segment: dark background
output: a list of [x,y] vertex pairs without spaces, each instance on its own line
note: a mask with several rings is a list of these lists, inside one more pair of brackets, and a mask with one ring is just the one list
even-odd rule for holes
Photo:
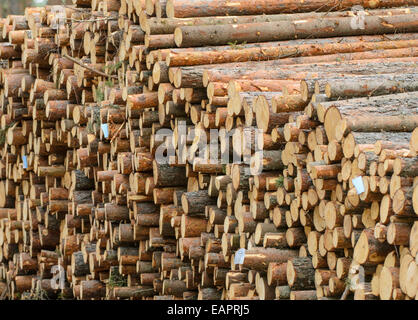
[[[9,14],[23,14],[26,7],[29,7],[34,6],[35,1],[33,0],[0,0],[0,17],[5,17]],[[51,5],[62,4],[72,4],[72,0],[47,0],[47,4]]]

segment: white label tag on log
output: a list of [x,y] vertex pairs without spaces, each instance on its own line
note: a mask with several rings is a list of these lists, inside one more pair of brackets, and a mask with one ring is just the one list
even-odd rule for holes
[[106,123],[102,124],[101,123],[101,128],[105,138],[107,139],[109,136],[108,124]]
[[352,182],[357,192],[357,194],[360,194],[364,192],[365,190],[362,178],[362,176],[359,176],[353,179],[352,178]]
[[27,156],[23,155],[22,157],[23,163],[23,168],[26,169],[28,168],[27,160]]
[[234,256],[234,264],[243,264],[244,262],[245,254],[245,250],[246,249],[242,248],[237,251],[236,252]]

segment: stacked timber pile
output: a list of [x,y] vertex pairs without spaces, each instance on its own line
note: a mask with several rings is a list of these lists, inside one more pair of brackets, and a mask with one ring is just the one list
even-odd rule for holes
[[359,1],[289,1],[286,7],[279,1],[171,0],[73,0],[74,5],[26,9],[24,16],[14,15],[0,20],[1,97],[0,122],[0,297],[11,299],[228,299],[232,300],[259,299],[418,299],[418,8],[415,0]]

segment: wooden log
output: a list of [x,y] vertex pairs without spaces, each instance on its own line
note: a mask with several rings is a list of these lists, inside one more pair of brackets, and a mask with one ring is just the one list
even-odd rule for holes
[[292,290],[302,289],[313,289],[315,286],[315,272],[312,263],[311,259],[307,257],[303,258],[294,258],[289,260],[287,264],[287,268],[286,272],[287,278],[288,283]]
[[[375,4],[366,5],[360,2],[352,1],[345,4],[337,4],[320,1],[305,2],[301,4],[287,3],[284,5],[271,0],[262,3],[255,6],[253,2],[248,0],[241,2],[237,5],[228,5],[228,1],[220,0],[213,1],[205,0],[199,0],[197,3],[191,4],[184,0],[167,0],[166,9],[167,17],[171,18],[175,17],[178,18],[208,16],[237,15],[266,14],[305,12],[320,10],[323,11],[338,10],[345,10],[356,4],[365,5],[365,8],[371,5],[371,8],[375,8]],[[393,0],[390,4],[384,4],[384,6],[399,6],[400,4]]]
[[[215,36],[215,32],[218,32],[219,27],[207,25],[208,26],[186,26],[176,28],[174,32],[175,38],[175,42],[178,47],[185,47],[207,45],[222,45],[232,41],[243,42],[241,41],[254,42],[285,40],[292,39],[295,35],[299,38],[305,38],[309,36],[321,37],[359,35],[364,34],[372,34],[393,33],[395,29],[399,26],[406,32],[415,32],[414,18],[413,14],[406,16],[388,16],[384,17],[388,24],[387,26],[380,25],[380,18],[376,16],[365,16],[364,23],[368,25],[368,28],[362,29],[351,29],[351,18],[346,18],[306,19],[301,23],[295,24],[291,21],[286,21],[232,25],[222,25],[222,33]],[[315,30],[315,33],[305,31],[307,30]]]
[[250,268],[256,270],[268,270],[268,264],[265,263],[274,262],[285,262],[290,258],[298,256],[298,250],[283,250],[271,248],[255,248],[257,249],[248,250],[246,251],[244,259],[243,267]]
[[205,190],[200,191],[183,193],[181,197],[182,208],[186,214],[196,214],[203,213],[206,206],[209,205],[213,205],[215,201],[211,198],[210,198],[206,190]]
[[374,238],[373,229],[364,229],[361,233],[360,237],[355,245],[354,250],[353,256],[355,260],[359,263],[363,264],[367,263],[372,264],[377,264],[383,262],[387,255],[390,251],[390,246],[386,243],[381,243]]

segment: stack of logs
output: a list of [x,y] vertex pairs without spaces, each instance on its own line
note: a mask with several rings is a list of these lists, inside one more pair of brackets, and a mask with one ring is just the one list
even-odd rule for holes
[[[254,299],[358,299],[418,299],[418,9],[416,0],[358,1],[288,1],[284,7],[281,1],[171,0],[73,0],[74,5],[26,9],[24,15],[12,15],[0,20],[1,97],[0,122],[0,299]],[[217,148],[203,148],[209,141]]]

